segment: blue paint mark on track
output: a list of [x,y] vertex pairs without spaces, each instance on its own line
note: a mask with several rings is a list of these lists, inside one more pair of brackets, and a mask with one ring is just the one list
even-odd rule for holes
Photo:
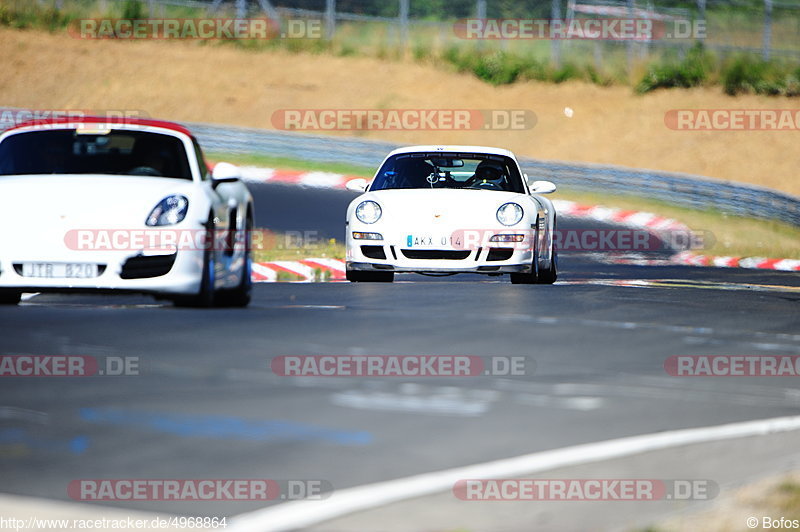
[[90,447],[90,441],[88,437],[82,436],[77,436],[68,440],[64,440],[50,439],[38,436],[30,435],[27,430],[16,428],[0,429],[0,444],[9,445],[24,445],[30,449],[35,450],[55,452],[68,452],[77,455],[83,454]]
[[81,408],[79,417],[86,422],[141,428],[187,437],[198,437],[266,441],[307,441],[320,440],[342,445],[366,445],[372,442],[372,436],[370,432],[337,430],[308,424],[279,420],[251,420],[229,416],[164,413],[107,408]]

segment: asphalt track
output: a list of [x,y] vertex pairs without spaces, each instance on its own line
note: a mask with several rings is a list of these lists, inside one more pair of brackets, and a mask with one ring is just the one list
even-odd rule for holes
[[[673,355],[800,355],[800,275],[790,273],[670,266],[648,267],[603,264],[584,256],[561,254],[561,278],[555,286],[514,286],[503,278],[460,276],[441,278],[401,275],[394,284],[264,284],[256,286],[253,304],[246,310],[182,310],[141,296],[38,295],[16,308],[0,308],[0,354],[139,357],[139,376],[62,378],[4,378],[0,384],[0,492],[67,500],[67,485],[74,479],[125,478],[220,478],[321,479],[337,489],[577,444],[661,431],[799,414],[800,398],[796,378],[677,378],[666,374],[664,360]],[[298,379],[276,376],[269,368],[274,356],[324,354],[525,356],[526,375],[509,377],[393,379],[341,378]],[[252,184],[259,226],[285,231],[319,231],[320,236],[341,238],[349,192]],[[111,506],[190,515],[229,516],[265,506],[261,502],[113,502]],[[597,226],[562,218],[561,229]]]

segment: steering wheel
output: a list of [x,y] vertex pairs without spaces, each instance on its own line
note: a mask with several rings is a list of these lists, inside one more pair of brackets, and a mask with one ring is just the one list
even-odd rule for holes
[[467,180],[462,188],[475,189],[495,190],[502,191],[503,189],[500,185],[488,180],[480,178],[477,176],[473,176]]

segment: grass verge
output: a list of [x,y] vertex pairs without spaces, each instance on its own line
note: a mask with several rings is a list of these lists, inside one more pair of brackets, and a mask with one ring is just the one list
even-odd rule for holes
[[[667,518],[650,526],[637,530],[637,532],[675,532],[685,530],[702,530],[710,532],[721,532],[755,530],[786,529],[792,526],[782,525],[777,521],[781,518],[790,523],[800,519],[800,477],[797,470],[789,473],[770,477],[730,490],[707,509]],[[750,527],[747,523],[749,518],[756,517],[756,527]],[[765,517],[769,518],[771,526],[764,526]]]
[[343,163],[329,163],[283,157],[243,154],[223,154],[210,152],[206,154],[208,160],[217,162],[223,161],[242,166],[255,166],[287,170],[306,171],[319,171],[337,173],[352,176],[362,177],[371,179],[374,175],[376,169]]
[[[387,28],[366,24],[345,23],[340,25],[333,42],[315,38],[293,39],[223,39],[217,44],[233,46],[254,52],[281,49],[294,53],[328,54],[340,56],[369,56],[389,60],[409,59],[422,63],[429,62],[471,74],[493,86],[531,80],[559,83],[571,80],[581,80],[598,85],[629,84],[640,94],[661,88],[688,88],[703,85],[719,86],[729,95],[750,93],[774,96],[800,96],[800,69],[795,58],[766,60],[752,54],[732,57],[708,52],[698,40],[693,47],[677,52],[669,50],[648,50],[646,58],[637,59],[638,67],[647,64],[645,73],[637,80],[633,74],[637,69],[621,64],[621,58],[625,53],[622,47],[606,51],[604,60],[591,59],[600,49],[589,48],[590,43],[571,42],[561,66],[553,65],[546,41],[512,42],[513,49],[500,49],[491,41],[479,44],[438,38],[431,41],[430,30],[413,30],[407,48],[387,38]],[[26,0],[0,0],[0,25],[18,29],[42,29],[53,32],[74,28],[79,19],[97,17],[137,20],[151,16],[149,5],[142,0],[127,0],[108,4],[103,0],[52,0],[37,2]],[[725,23],[714,29],[738,40],[761,32],[749,17],[733,17],[747,12],[727,9],[711,9],[707,14],[712,21]],[[203,7],[159,6],[157,16],[172,18],[210,16]],[[776,29],[783,42],[792,43],[799,16],[792,12],[783,12]],[[440,20],[445,28],[448,20]]]
[[290,261],[296,261],[311,258],[345,258],[345,248],[342,243],[334,239],[323,239],[314,231],[277,233],[266,229],[258,229],[253,240],[253,259],[257,262]]
[[583,204],[595,204],[628,210],[646,211],[679,221],[696,231],[709,231],[713,236],[713,245],[706,249],[695,251],[701,254],[744,257],[755,257],[800,259],[800,227],[776,221],[729,215],[718,211],[704,211],[673,205],[663,201],[634,196],[601,194],[582,191],[561,189],[552,197],[574,201]]

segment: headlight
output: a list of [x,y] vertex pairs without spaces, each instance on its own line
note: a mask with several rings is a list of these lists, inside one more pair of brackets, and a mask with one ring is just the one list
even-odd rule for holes
[[515,203],[506,203],[499,208],[496,215],[499,222],[504,225],[511,226],[519,223],[523,216],[523,210],[521,206]]
[[506,243],[511,242],[524,242],[525,234],[497,234],[492,236],[489,240],[491,242],[502,242]]
[[364,201],[357,206],[355,213],[358,220],[366,224],[372,224],[378,221],[383,213],[378,203],[371,201]]
[[182,221],[186,216],[188,209],[188,200],[185,196],[179,195],[172,195],[161,200],[150,213],[146,221],[146,225],[151,226],[158,226],[173,225]]
[[359,240],[383,240],[383,236],[379,233],[367,232],[353,232],[352,234],[354,239]]

